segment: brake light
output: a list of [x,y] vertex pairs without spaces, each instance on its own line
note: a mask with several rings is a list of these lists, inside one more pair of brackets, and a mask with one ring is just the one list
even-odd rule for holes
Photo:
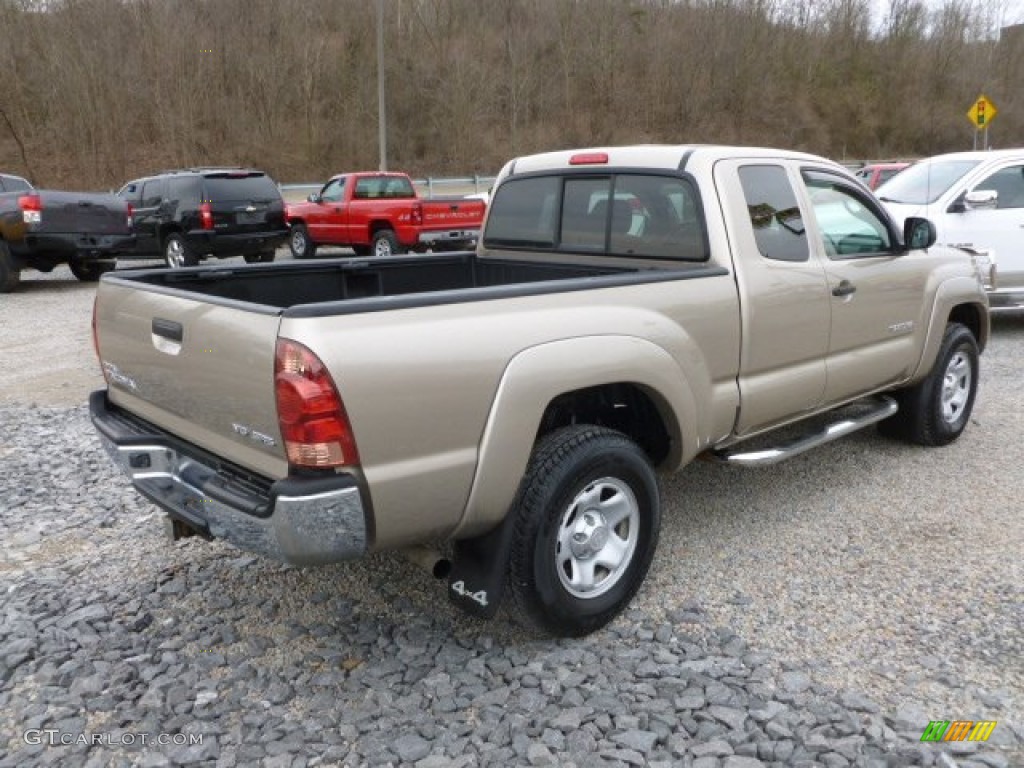
[[581,153],[571,156],[569,161],[570,165],[607,164],[609,159],[607,153],[597,152],[591,153]]
[[127,228],[131,229],[133,225],[133,216],[134,210],[132,204],[128,202],[127,207],[127,214],[126,218]]
[[214,229],[213,215],[210,202],[202,202],[199,209],[201,222],[201,228],[204,230],[210,230]]
[[423,211],[421,203],[418,202],[413,204],[410,216],[411,223],[415,225],[422,225],[423,221]]
[[315,354],[306,347],[292,340],[282,338],[277,341],[275,360],[275,392],[279,423],[289,463],[299,467],[333,467],[358,464],[359,459],[355,439],[341,398],[327,369]]
[[35,194],[27,195],[19,196],[18,201],[18,205],[21,210],[24,223],[41,223],[42,204],[41,197]]

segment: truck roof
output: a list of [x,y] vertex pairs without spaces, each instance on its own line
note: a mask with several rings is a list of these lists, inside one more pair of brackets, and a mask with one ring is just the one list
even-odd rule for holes
[[520,157],[510,162],[506,167],[507,175],[547,170],[586,166],[608,166],[664,169],[669,170],[681,169],[693,163],[712,164],[720,159],[739,158],[780,158],[803,159],[820,162],[822,158],[809,154],[789,150],[755,147],[693,144],[687,145],[650,145],[584,148],[551,152]]

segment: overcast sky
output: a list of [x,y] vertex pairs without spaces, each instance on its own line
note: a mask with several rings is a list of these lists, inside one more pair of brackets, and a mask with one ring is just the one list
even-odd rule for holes
[[[1007,25],[1019,23],[1024,23],[1024,0],[972,0],[976,5],[991,5],[1002,11],[1003,23]],[[881,21],[884,17],[889,6],[889,0],[874,0],[876,22]],[[931,7],[941,7],[943,0],[926,0]]]

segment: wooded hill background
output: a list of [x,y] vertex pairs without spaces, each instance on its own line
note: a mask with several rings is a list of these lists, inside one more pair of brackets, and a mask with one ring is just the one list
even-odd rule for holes
[[[837,159],[918,156],[971,148],[974,130],[964,114],[982,92],[1000,109],[989,133],[992,146],[1024,145],[1024,26],[999,33],[1006,6],[989,0],[796,0],[385,0],[385,37],[389,167],[421,175],[492,174],[516,154],[585,145],[649,142],[731,142],[804,149]],[[376,3],[369,0],[0,0],[0,169],[29,176],[40,186],[111,188],[131,177],[166,168],[202,164],[249,164],[266,170],[280,181],[318,180],[338,171],[378,167]]]

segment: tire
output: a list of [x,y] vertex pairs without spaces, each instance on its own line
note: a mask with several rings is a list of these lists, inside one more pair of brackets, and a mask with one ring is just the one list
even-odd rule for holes
[[5,293],[13,291],[17,288],[20,283],[20,267],[15,261],[6,242],[0,239],[0,293]]
[[115,269],[117,265],[113,262],[93,261],[84,261],[72,259],[69,263],[69,267],[72,273],[79,281],[86,282],[95,282],[104,274]]
[[404,253],[404,249],[399,244],[393,230],[389,229],[381,229],[374,233],[371,246],[371,252],[372,256],[385,258],[394,255]]
[[880,423],[879,430],[884,435],[924,446],[941,446],[951,443],[959,437],[969,421],[976,395],[979,377],[979,354],[976,339],[963,324],[949,323],[946,328],[936,361],[930,373],[921,382],[896,394],[900,407],[896,415]]
[[191,250],[182,236],[178,233],[171,233],[166,237],[163,248],[164,258],[166,266],[172,269],[176,269],[184,267],[194,266],[198,264],[198,258]]
[[269,263],[274,261],[277,252],[270,250],[272,251],[268,251],[252,254],[244,254],[243,257],[246,263]]
[[298,223],[292,225],[289,240],[289,247],[294,259],[302,259],[315,257],[317,246],[309,237],[308,230],[304,224]]
[[660,522],[659,494],[655,474],[643,451],[623,434],[602,427],[579,425],[558,430],[544,437],[536,446],[510,514],[515,517],[509,572],[510,607],[519,620],[537,630],[561,637],[581,637],[606,625],[629,603],[646,576],[657,544]]

